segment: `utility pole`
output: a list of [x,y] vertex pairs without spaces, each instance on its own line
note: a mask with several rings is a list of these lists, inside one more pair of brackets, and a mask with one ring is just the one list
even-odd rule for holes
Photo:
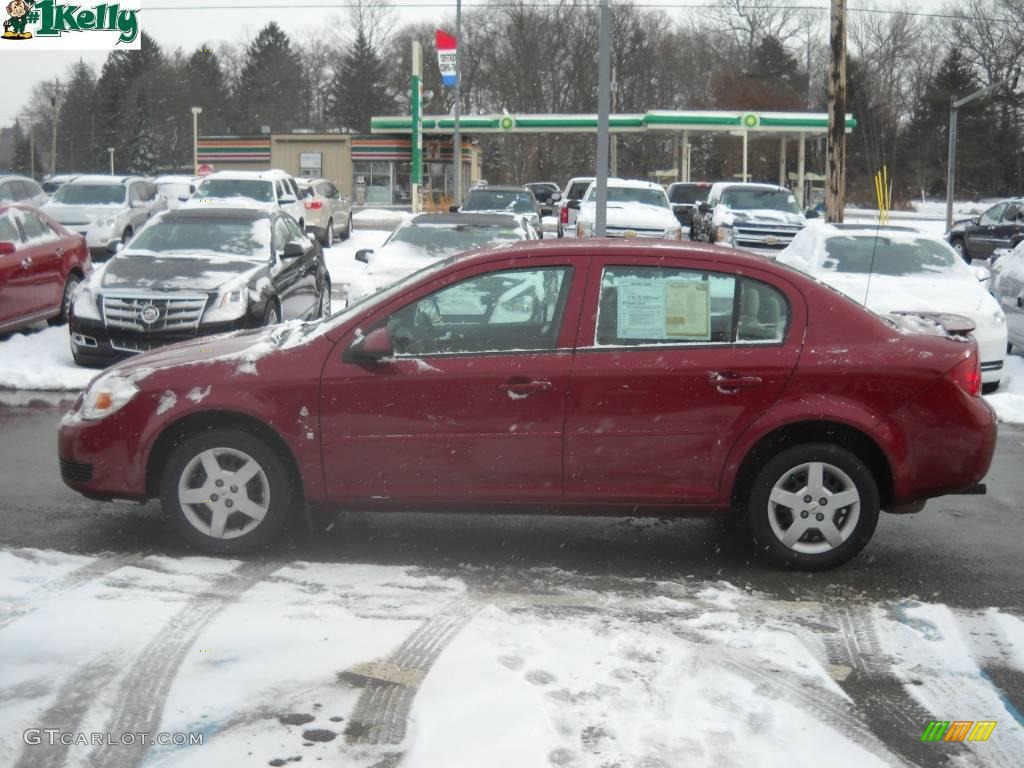
[[606,233],[609,157],[610,69],[610,15],[608,0],[600,0],[600,17],[598,75],[598,119],[596,173],[596,202],[595,237],[604,237]]
[[[618,136],[613,134],[610,138],[610,174],[613,178],[618,176],[618,157],[617,153],[618,143]],[[611,92],[611,110],[612,114],[616,111],[618,102],[617,95],[618,90],[617,79],[617,72],[614,66],[611,71],[611,82],[610,86]]]
[[34,122],[30,117],[30,177],[34,179],[35,177],[35,157],[34,134]]
[[55,175],[56,169],[57,145],[57,138],[59,118],[59,114],[60,80],[55,77],[53,94],[51,99],[52,121],[51,144],[50,171],[49,169],[50,176]]
[[412,43],[412,72],[410,94],[412,125],[411,148],[411,205],[413,213],[420,213],[420,201],[419,196],[422,177],[422,92],[421,84],[422,72],[422,45],[415,39]]
[[198,175],[198,117],[202,112],[202,108],[197,106],[191,107],[191,112],[193,119],[193,175]]
[[828,83],[828,127],[826,153],[826,218],[828,222],[842,223],[844,214],[846,171],[846,112],[847,102],[846,79],[846,0],[831,0],[831,17],[830,36],[831,64]]
[[461,0],[456,0],[456,33],[455,62],[456,78],[454,90],[454,119],[453,142],[454,180],[456,193],[455,198],[456,204],[461,205],[463,198],[462,171],[462,146],[460,124],[461,102],[461,55],[460,51],[462,46],[461,21]]
[[110,166],[110,175],[114,175],[114,157],[115,147],[108,147],[107,150],[109,154]]

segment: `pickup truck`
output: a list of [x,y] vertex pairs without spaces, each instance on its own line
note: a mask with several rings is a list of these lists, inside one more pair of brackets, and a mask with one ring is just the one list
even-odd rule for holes
[[756,250],[776,252],[786,248],[795,236],[806,224],[806,217],[801,211],[792,192],[786,188],[768,184],[729,182],[716,182],[710,189],[706,202],[700,204],[693,216],[690,231],[690,239]]
[[595,177],[574,177],[568,182],[557,206],[558,224],[557,234],[558,238],[575,236],[577,219],[581,202],[590,184],[595,181]]

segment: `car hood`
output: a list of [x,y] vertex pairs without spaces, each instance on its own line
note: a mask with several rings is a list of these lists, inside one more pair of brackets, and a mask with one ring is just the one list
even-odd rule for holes
[[[607,208],[606,224],[610,226],[623,227],[646,227],[655,228],[678,227],[679,223],[671,209],[641,204],[610,203]],[[588,221],[593,221],[596,216],[596,204],[588,203],[581,207],[580,216]]]
[[91,222],[97,219],[118,214],[123,207],[117,204],[107,205],[68,205],[48,203],[41,208],[45,213],[61,223],[74,223]]
[[735,210],[727,209],[722,212],[722,223],[729,223],[730,219],[733,223],[740,224],[744,222],[750,222],[801,226],[805,224],[807,219],[801,214],[768,209]]
[[116,255],[107,264],[100,278],[99,289],[161,291],[192,290],[206,292],[216,291],[229,283],[234,283],[254,277],[261,271],[269,269],[269,264],[238,258],[227,257],[219,254],[197,254],[193,256],[163,256],[153,253],[125,251]]

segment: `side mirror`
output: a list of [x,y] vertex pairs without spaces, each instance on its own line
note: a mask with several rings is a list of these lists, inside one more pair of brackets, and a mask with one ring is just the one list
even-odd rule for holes
[[968,267],[972,272],[977,280],[983,283],[988,281],[992,278],[991,271],[986,267],[979,264],[973,264]]
[[814,208],[807,208],[804,213],[805,218],[810,219],[815,219],[819,217],[819,212]]
[[449,206],[449,210],[448,208],[449,213],[458,213],[459,211],[460,206],[455,204]]
[[698,207],[698,211],[702,214],[706,214],[712,211],[711,205],[707,202],[701,202]]
[[190,195],[179,195],[177,199],[181,202],[185,202],[190,199]]
[[16,253],[16,243],[9,241],[2,241],[0,244],[0,255],[8,255]]
[[282,259],[290,259],[300,257],[304,255],[306,251],[306,247],[299,241],[290,241],[285,244],[282,255]]
[[555,203],[559,202],[562,198],[561,193],[557,192],[553,192],[549,198],[549,203]]
[[116,254],[123,249],[123,242],[119,239],[112,239],[108,244],[107,248],[107,252],[112,255]]
[[367,335],[355,342],[344,351],[342,357],[343,362],[356,363],[376,362],[393,355],[393,344],[389,327],[385,325],[372,331]]
[[980,222],[980,216],[973,216],[970,218],[970,222],[974,225],[978,225]]
[[368,264],[369,256],[374,253],[374,249],[361,249],[356,251],[355,258],[356,260]]
[[290,194],[286,194],[279,199],[279,206],[283,206],[293,204],[297,202],[297,200],[294,195]]
[[580,200],[569,200],[567,204],[568,208],[575,210],[579,210],[581,202]]

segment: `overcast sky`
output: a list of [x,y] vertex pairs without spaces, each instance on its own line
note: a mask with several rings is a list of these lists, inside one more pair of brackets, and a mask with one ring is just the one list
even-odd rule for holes
[[[323,26],[325,17],[347,18],[347,11],[341,6],[351,1],[294,0],[209,0],[204,8],[198,8],[195,0],[143,0],[139,25],[168,51],[181,47],[188,52],[205,42],[237,42],[253,35],[269,21],[275,21],[294,39],[300,39],[304,31]],[[4,88],[6,96],[0,107],[0,125],[9,125],[27,104],[35,85],[41,80],[63,77],[69,65],[81,58],[94,65],[98,73],[106,57],[106,51],[35,52],[15,51],[11,45],[1,45],[0,61],[8,72]],[[408,21],[441,20],[454,16],[455,2],[437,3],[424,0],[395,0],[395,15],[398,25]],[[933,13],[946,4],[945,0],[918,0],[909,3],[905,0],[849,0],[848,5],[852,7],[872,5],[879,8],[896,8]],[[692,5],[700,0],[637,0],[637,4],[667,5],[676,4]],[[780,5],[805,4],[819,7],[828,5],[827,0],[779,0]],[[665,9],[673,16],[697,13],[694,9],[680,10]],[[465,0],[464,9],[479,4],[481,0]],[[276,5],[274,9],[255,10],[260,5]],[[87,0],[79,4],[87,7],[95,4],[93,0]]]

